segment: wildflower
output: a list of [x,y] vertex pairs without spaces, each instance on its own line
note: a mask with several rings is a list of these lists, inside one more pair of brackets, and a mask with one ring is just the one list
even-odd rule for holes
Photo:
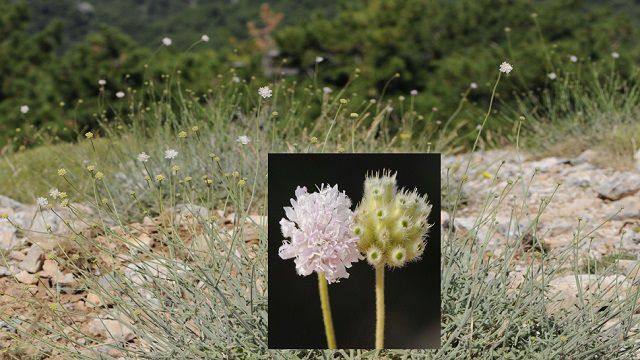
[[118,98],[123,98],[125,95],[125,93],[121,91],[119,91],[114,95]]
[[246,182],[246,179],[242,178],[244,179],[240,179],[238,182],[238,186],[241,187],[245,186]]
[[326,279],[329,283],[336,282],[340,279],[350,277],[346,270],[353,263],[363,258],[358,251],[357,244],[359,237],[355,235],[352,229],[354,215],[350,208],[351,201],[344,192],[339,192],[337,185],[331,187],[323,184],[317,193],[308,193],[306,187],[297,187],[295,194],[297,199],[291,199],[292,207],[285,207],[286,218],[281,218],[280,223],[283,236],[291,240],[283,240],[283,244],[279,249],[279,256],[283,259],[294,259],[298,275],[307,276],[313,272],[324,273]]
[[67,170],[63,168],[59,168],[57,172],[58,176],[65,176],[67,174]]
[[170,160],[175,158],[178,154],[178,153],[176,150],[172,149],[166,149],[164,155],[165,159],[170,159]]
[[41,207],[44,207],[48,205],[48,200],[46,198],[42,197],[38,197],[36,200],[37,205]]
[[162,44],[165,46],[169,46],[172,45],[172,39],[168,37],[164,37],[162,40]]
[[402,102],[403,100],[404,102],[405,98],[404,96],[400,96],[399,95],[398,100]]
[[263,86],[265,87],[260,87],[258,91],[259,95],[264,99],[269,98],[272,96],[272,90],[267,86]]
[[104,174],[102,172],[98,171],[97,173],[96,171],[95,178],[97,180],[102,180],[104,178]]
[[137,155],[137,160],[141,162],[147,162],[149,159],[151,157],[144,152],[142,152]]
[[60,195],[60,191],[56,188],[52,188],[49,192],[49,196],[54,199],[57,199]]
[[477,83],[473,82],[470,84],[470,88],[473,90],[477,89],[478,87]]
[[351,112],[350,117],[355,118],[357,118],[359,115],[356,113],[352,113]]
[[310,138],[310,142],[313,144],[319,143],[317,142],[319,141],[317,137],[314,136]]
[[9,214],[7,213],[0,213],[0,219],[8,220],[7,219],[9,218]]
[[178,165],[173,165],[172,167],[172,171],[177,174],[179,172],[180,168]]
[[502,62],[499,68],[499,71],[503,73],[508,74],[513,70],[513,66],[510,64],[506,62]]
[[570,55],[569,58],[571,62],[576,63],[578,60],[577,56],[573,55]]
[[415,90],[411,90],[410,93],[411,96],[416,96],[418,93],[418,91],[414,89]]
[[192,126],[191,129],[191,131],[195,133],[199,131],[199,127],[197,126]]
[[67,197],[67,193],[65,192],[60,192],[59,194],[59,198],[61,198],[62,199]]
[[367,259],[371,265],[400,267],[411,261],[416,260],[421,256],[424,249],[424,238],[430,226],[427,221],[431,208],[426,196],[421,196],[415,191],[410,191],[403,189],[397,190],[396,175],[386,171],[382,176],[376,175],[368,176],[365,181],[365,186],[363,201],[357,207],[355,225],[361,234],[358,246],[361,252],[367,255]]
[[323,87],[323,93],[326,94],[330,94],[333,90],[329,87]]
[[185,183],[186,181],[187,183],[192,181],[192,177],[190,176],[186,176],[184,179]]
[[240,78],[237,76],[233,76],[232,80],[234,83],[238,83],[240,82]]
[[99,82],[97,83],[101,86],[107,85],[105,84],[107,83],[106,80],[102,79],[101,79],[97,81]]
[[620,56],[621,55],[617,52],[612,52],[611,55],[614,59],[618,59]]
[[246,145],[250,142],[250,138],[249,137],[245,135],[242,135],[237,137],[236,142],[243,144],[241,145]]
[[92,172],[95,170],[95,165],[89,165],[86,167],[87,171]]
[[155,176],[155,180],[158,182],[163,182],[161,181],[165,180],[165,176],[161,174]]
[[20,107],[20,111],[23,115],[24,114],[28,113],[30,109],[28,105],[23,105]]
[[178,137],[183,139],[187,137],[187,132],[185,131],[181,131],[178,133]]
[[548,74],[549,79],[554,80],[558,77],[557,76],[555,72],[552,72]]
[[208,42],[210,39],[208,35],[204,34],[201,36],[201,40],[204,42]]
[[324,58],[320,56],[318,56],[315,58],[315,62],[318,63],[322,63],[320,62],[324,61]]
[[93,139],[94,135],[92,132],[87,132],[86,134],[85,132],[85,137],[88,139]]

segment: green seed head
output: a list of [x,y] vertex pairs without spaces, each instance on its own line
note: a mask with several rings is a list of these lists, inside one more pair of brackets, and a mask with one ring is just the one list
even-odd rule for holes
[[396,174],[386,171],[381,174],[370,174],[365,181],[365,189],[363,198],[356,210],[354,233],[360,237],[359,248],[367,257],[369,263],[375,266],[382,265],[397,267],[402,266],[408,262],[419,258],[424,250],[424,238],[430,226],[427,221],[432,206],[428,204],[427,197],[421,195],[415,190],[397,189]]

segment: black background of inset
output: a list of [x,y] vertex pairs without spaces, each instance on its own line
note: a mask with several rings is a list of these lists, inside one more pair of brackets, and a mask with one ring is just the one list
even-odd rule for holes
[[[322,183],[336,185],[353,200],[353,210],[362,198],[365,175],[373,171],[391,170],[397,172],[398,187],[415,188],[422,194],[427,193],[433,208],[428,222],[433,224],[423,258],[400,269],[387,269],[385,273],[386,317],[385,348],[438,348],[440,344],[440,154],[268,154],[268,178],[269,248],[268,337],[269,349],[300,349],[327,348],[318,293],[318,281],[315,273],[306,277],[297,275],[293,259],[283,260],[277,254],[283,240],[279,224],[280,219],[285,216],[283,207],[288,206],[297,186],[306,186],[309,191],[315,191]],[[350,277],[329,285],[330,298],[338,348],[373,348],[375,319],[374,270],[366,261],[360,261],[348,270]]]

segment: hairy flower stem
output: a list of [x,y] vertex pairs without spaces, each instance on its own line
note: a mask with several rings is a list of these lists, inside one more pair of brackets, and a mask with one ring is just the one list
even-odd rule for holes
[[336,349],[336,342],[331,311],[329,297],[327,281],[323,272],[318,272],[319,288],[320,298],[326,337],[327,341],[328,349]]
[[384,297],[384,266],[376,266],[376,284],[375,288],[376,298],[376,338],[375,343],[376,349],[384,349],[384,326],[385,322]]

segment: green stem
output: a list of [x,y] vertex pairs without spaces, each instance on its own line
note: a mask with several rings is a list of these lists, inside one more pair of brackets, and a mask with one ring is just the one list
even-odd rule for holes
[[377,266],[376,269],[376,284],[375,288],[376,298],[376,338],[375,343],[376,349],[384,349],[384,325],[385,321],[384,298],[384,266]]
[[336,349],[336,342],[331,311],[329,297],[328,289],[328,285],[323,272],[318,272],[319,290],[324,324],[328,347],[330,349]]

